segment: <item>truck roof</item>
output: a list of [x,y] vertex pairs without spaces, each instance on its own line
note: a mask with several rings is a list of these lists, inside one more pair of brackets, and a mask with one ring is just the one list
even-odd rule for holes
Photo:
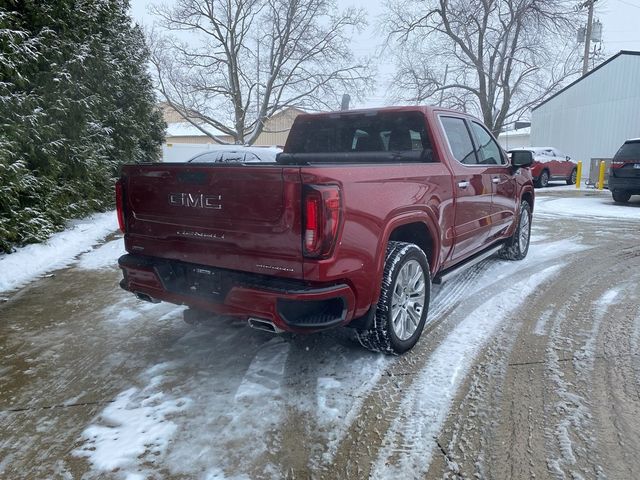
[[348,110],[340,111],[342,110],[335,111],[311,113],[305,113],[298,116],[300,118],[335,117],[343,115],[358,114],[375,114],[379,112],[419,112],[426,114],[435,111],[463,115],[477,119],[476,117],[470,114],[451,109],[429,105],[407,105],[403,106],[391,106],[375,108],[368,108]]

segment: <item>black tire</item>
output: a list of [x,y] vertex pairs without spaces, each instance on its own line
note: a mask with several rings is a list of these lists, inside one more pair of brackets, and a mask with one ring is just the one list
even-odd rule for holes
[[567,185],[572,185],[576,183],[577,177],[577,170],[578,169],[574,168],[571,173],[569,177],[566,180]]
[[543,170],[538,178],[535,183],[535,186],[539,188],[544,188],[548,187],[549,183],[549,174],[548,170]]
[[626,203],[630,200],[631,194],[623,190],[613,190],[612,193],[613,200],[617,203]]
[[[502,258],[515,261],[524,259],[527,255],[530,243],[530,236],[532,220],[531,208],[529,203],[525,200],[522,200],[518,214],[518,223],[513,234],[505,243],[499,254]],[[524,222],[524,215],[527,216],[528,221]],[[526,243],[520,240],[523,239],[526,238]],[[521,231],[526,227],[526,232]],[[520,236],[522,232],[525,236]]]
[[[398,355],[410,350],[418,341],[424,328],[429,308],[431,282],[429,264],[426,255],[420,248],[413,244],[403,242],[389,241],[387,248],[380,298],[377,304],[372,324],[368,330],[357,330],[356,334],[361,345],[372,351]],[[413,323],[414,333],[407,332],[409,338],[401,338],[396,330],[392,316],[392,305],[394,298],[394,290],[398,296],[398,287],[403,287],[398,278],[401,271],[406,268],[416,268],[416,276],[418,271],[418,265],[422,272],[422,278],[417,280],[414,285],[414,289],[420,280],[424,281],[424,302],[418,313],[414,306],[408,306],[407,304],[412,295],[407,295],[407,288],[399,292],[404,298],[404,307],[397,302],[394,308],[404,310],[405,315],[401,318],[397,317],[398,323],[402,323],[402,318],[415,318],[414,315],[419,315],[419,320]],[[413,315],[409,313],[412,308]],[[409,324],[405,323],[405,327]]]

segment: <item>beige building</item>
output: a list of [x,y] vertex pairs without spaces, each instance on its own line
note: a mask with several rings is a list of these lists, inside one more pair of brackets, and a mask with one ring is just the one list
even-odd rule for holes
[[[213,139],[201,131],[195,126],[185,120],[182,116],[166,103],[161,103],[160,106],[167,124],[166,142],[167,146],[175,144],[211,144],[216,143]],[[285,142],[294,120],[298,115],[305,112],[297,108],[292,107],[288,107],[275,114],[266,121],[264,129],[254,144],[256,146],[283,146]],[[202,126],[208,131],[213,133],[221,142],[228,143],[233,143],[233,138],[221,132],[212,131],[212,127],[208,126]]]

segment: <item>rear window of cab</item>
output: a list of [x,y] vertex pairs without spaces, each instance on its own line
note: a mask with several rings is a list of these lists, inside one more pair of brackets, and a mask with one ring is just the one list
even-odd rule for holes
[[311,118],[299,121],[295,123],[290,135],[291,140],[287,149],[289,153],[297,154],[316,153],[398,152],[416,152],[431,149],[431,143],[427,134],[424,116],[419,112],[381,112],[361,114],[345,114],[333,116]]

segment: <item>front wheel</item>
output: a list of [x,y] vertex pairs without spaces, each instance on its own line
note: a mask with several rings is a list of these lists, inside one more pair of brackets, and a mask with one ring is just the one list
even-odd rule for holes
[[499,253],[501,257],[510,260],[521,260],[525,258],[528,252],[530,242],[530,238],[532,219],[531,205],[524,199],[521,203],[518,218],[518,222],[515,230],[513,234],[505,243]]
[[567,179],[566,181],[567,185],[573,185],[576,183],[577,179],[577,170],[574,168],[571,173],[571,174]]
[[550,179],[549,173],[547,170],[543,170],[540,175],[535,184],[535,186],[540,188],[544,188],[548,187],[549,183],[549,177]]
[[429,265],[425,253],[416,245],[404,242],[390,241],[387,250],[380,297],[376,307],[373,323],[368,330],[357,330],[358,341],[369,350],[391,354],[401,354],[412,348],[421,336],[426,320],[429,306],[431,282]]

